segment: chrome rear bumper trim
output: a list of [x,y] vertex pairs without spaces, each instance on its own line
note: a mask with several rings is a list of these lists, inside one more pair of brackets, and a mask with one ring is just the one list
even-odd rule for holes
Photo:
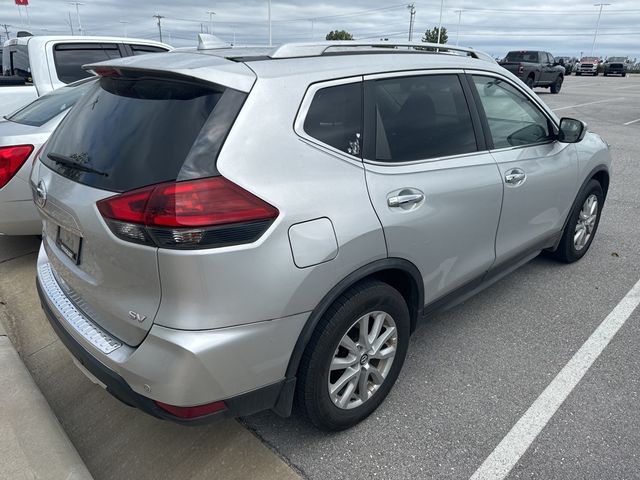
[[43,263],[38,268],[38,274],[41,285],[45,293],[47,298],[55,309],[59,312],[66,324],[73,328],[74,331],[88,342],[103,353],[107,355],[122,347],[122,343],[107,334],[94,324],[79,311],[63,292],[55,278],[51,267],[49,263]]

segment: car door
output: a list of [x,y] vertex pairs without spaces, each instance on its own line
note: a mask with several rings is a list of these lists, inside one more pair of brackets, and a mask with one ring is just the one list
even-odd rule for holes
[[490,133],[491,153],[497,162],[504,188],[504,195],[499,227],[496,238],[496,265],[512,260],[529,252],[548,247],[549,239],[560,232],[575,196],[578,170],[576,149],[574,145],[556,141],[555,126],[552,120],[529,95],[505,79],[487,74],[472,75],[472,83],[476,90],[479,101],[479,108],[486,130]]
[[424,283],[426,303],[430,303],[482,276],[494,261],[494,244],[502,197],[502,182],[494,159],[485,149],[484,139],[475,133],[480,127],[474,104],[467,102],[470,90],[459,72],[410,72],[365,77],[365,148],[363,153],[367,183],[372,204],[383,226],[389,257],[399,257],[410,261],[420,269]]

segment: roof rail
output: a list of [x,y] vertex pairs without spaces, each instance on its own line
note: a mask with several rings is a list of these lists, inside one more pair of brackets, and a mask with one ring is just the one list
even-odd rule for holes
[[320,56],[331,53],[329,50],[336,48],[338,53],[346,52],[351,53],[372,53],[362,47],[368,47],[383,52],[390,53],[389,50],[397,50],[402,47],[413,49],[418,52],[450,54],[463,54],[470,57],[495,63],[495,60],[489,55],[485,53],[471,48],[454,46],[443,44],[420,42],[403,42],[381,41],[365,42],[357,41],[337,41],[315,42],[291,43],[284,44],[274,49],[269,56],[271,58],[280,58],[311,57]]

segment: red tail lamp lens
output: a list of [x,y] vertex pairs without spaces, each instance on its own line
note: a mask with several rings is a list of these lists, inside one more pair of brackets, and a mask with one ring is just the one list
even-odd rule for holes
[[18,146],[14,146],[0,147],[0,188],[3,188],[16,174],[26,161],[34,149],[33,145],[20,145]]

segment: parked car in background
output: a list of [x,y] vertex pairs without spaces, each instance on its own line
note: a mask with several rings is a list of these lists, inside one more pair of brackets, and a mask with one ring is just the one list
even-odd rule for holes
[[28,178],[35,155],[70,109],[90,88],[96,78],[89,78],[61,88],[40,97],[33,102],[0,121],[0,235],[39,235],[42,230],[41,220],[33,202],[32,192]]
[[81,68],[83,64],[129,56],[168,51],[172,49],[169,45],[149,40],[119,37],[63,36],[26,36],[8,40],[4,43],[2,55],[3,75],[0,79],[0,116],[10,113],[38,97],[58,88],[91,75]]
[[620,75],[625,78],[628,66],[628,57],[610,57],[604,62],[603,69],[603,76],[616,75]]
[[561,61],[557,61],[550,53],[542,51],[533,51],[511,51],[499,65],[511,72],[531,88],[538,87],[550,88],[551,93],[555,94],[559,93],[564,79],[565,71]]
[[574,69],[577,59],[574,57],[564,56],[560,56],[562,57],[556,57],[556,61],[557,61],[563,65],[565,69],[565,75],[570,76]]
[[184,423],[199,423],[271,408],[283,415],[289,415],[295,397],[303,413],[318,427],[333,430],[348,428],[370,415],[389,393],[403,365],[411,333],[424,314],[459,302],[548,249],[561,262],[575,262],[585,255],[595,235],[608,188],[610,156],[607,144],[578,120],[558,117],[530,89],[486,55],[471,49],[436,45],[346,41],[280,45],[276,48],[206,48],[104,62],[93,68],[101,77],[62,121],[34,163],[30,180],[43,221],[43,240],[37,264],[37,283],[42,305],[55,331],[91,379],[125,402],[158,417]]
[[597,76],[599,71],[600,63],[600,59],[597,57],[582,57],[575,67],[575,71],[577,76],[583,75],[588,75]]

